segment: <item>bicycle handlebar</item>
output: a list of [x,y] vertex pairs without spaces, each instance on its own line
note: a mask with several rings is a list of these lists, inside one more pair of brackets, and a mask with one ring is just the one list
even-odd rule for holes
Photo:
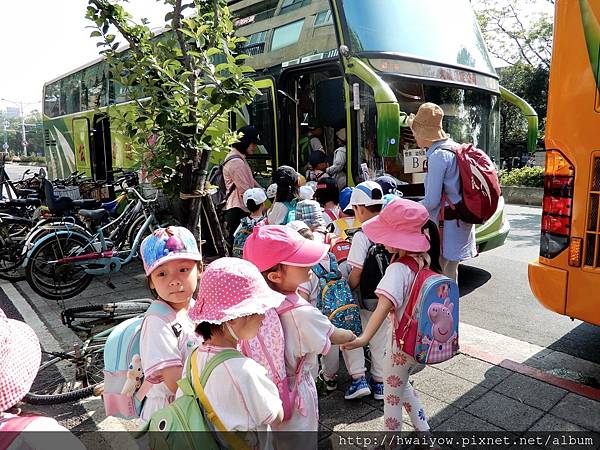
[[155,195],[154,199],[146,199],[134,188],[127,188],[127,192],[129,193],[133,192],[138,198],[140,200],[144,203],[147,204],[156,202],[158,199],[158,190]]

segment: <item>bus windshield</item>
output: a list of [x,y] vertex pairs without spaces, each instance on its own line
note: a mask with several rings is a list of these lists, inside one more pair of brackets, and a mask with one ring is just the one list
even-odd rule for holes
[[470,67],[485,73],[496,74],[488,54],[475,17],[467,0],[442,1],[436,0],[393,0],[341,0],[344,15],[347,26],[348,44],[353,52],[391,52],[413,57],[423,60]]

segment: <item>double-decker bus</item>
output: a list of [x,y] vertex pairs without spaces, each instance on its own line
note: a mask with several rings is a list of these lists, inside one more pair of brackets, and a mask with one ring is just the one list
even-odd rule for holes
[[548,106],[545,138],[546,148],[546,162],[539,259],[529,264],[529,282],[534,295],[547,309],[600,326],[600,315],[598,287],[600,282],[600,41],[600,0],[557,0],[556,6],[553,49],[550,74]]
[[[396,177],[405,196],[418,199],[423,193],[425,151],[417,148],[410,129],[404,125],[404,118],[425,102],[435,102],[445,110],[444,128],[456,141],[471,142],[486,151],[494,162],[499,162],[499,101],[501,95],[522,109],[529,122],[528,143],[532,151],[537,135],[537,115],[524,101],[501,88],[468,0],[440,1],[380,0],[230,0],[229,5],[235,18],[236,33],[248,39],[239,51],[250,55],[247,64],[255,69],[254,78],[261,93],[240,113],[229,118],[229,125],[233,130],[249,122],[259,128],[264,145],[249,160],[258,181],[267,186],[273,167],[285,164],[293,166],[301,173],[305,167],[309,129],[321,129],[319,137],[328,156],[335,151],[335,133],[343,128],[347,136],[347,179],[350,186],[365,178],[385,173]],[[77,169],[102,179],[111,166],[125,167],[133,163],[125,140],[110,128],[110,107],[105,114],[103,107],[128,101],[108,76],[104,61],[100,60],[46,84],[44,92],[45,129],[49,171],[58,175]],[[501,202],[496,215],[476,230],[480,252],[504,243],[509,230]]]

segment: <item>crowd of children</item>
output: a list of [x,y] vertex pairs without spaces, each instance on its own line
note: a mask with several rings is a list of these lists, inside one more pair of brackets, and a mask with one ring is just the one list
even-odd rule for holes
[[[366,181],[340,192],[336,178],[321,177],[300,195],[299,175],[292,167],[284,166],[277,168],[270,189],[250,188],[243,195],[243,203],[250,213],[240,224],[234,235],[233,258],[220,258],[203,268],[201,253],[192,234],[183,227],[160,228],[142,242],[141,250],[147,282],[162,312],[145,316],[141,327],[140,342],[141,369],[149,386],[139,417],[144,425],[153,415],[182,395],[180,380],[190,376],[185,367],[201,371],[220,353],[242,350],[219,360],[203,387],[207,402],[225,430],[245,432],[245,442],[253,448],[291,448],[300,444],[275,435],[266,442],[251,435],[260,431],[318,431],[318,392],[336,390],[340,351],[352,381],[345,391],[345,398],[351,400],[371,395],[384,403],[385,430],[401,431],[403,407],[417,431],[429,431],[424,410],[407,377],[417,361],[399,347],[393,333],[403,313],[415,275],[404,259],[409,256],[420,268],[427,267],[439,272],[439,238],[424,206],[401,198],[389,180]],[[30,330],[19,330],[32,346],[31,362],[19,358],[9,363],[28,375],[24,381],[7,380],[14,368],[5,367],[12,355],[7,355],[0,367],[0,383],[17,383],[13,396],[0,398],[0,431],[12,418],[8,411],[28,389],[39,360],[39,345]],[[274,338],[262,335],[267,324],[281,330],[280,341],[269,341],[274,355],[280,346],[285,374],[283,386],[274,375],[274,368],[253,359],[246,350],[253,341]],[[0,339],[15,340],[17,324],[1,315]],[[335,253],[332,244],[342,242],[347,252]],[[316,447],[316,433],[313,444],[302,441],[302,448]]]

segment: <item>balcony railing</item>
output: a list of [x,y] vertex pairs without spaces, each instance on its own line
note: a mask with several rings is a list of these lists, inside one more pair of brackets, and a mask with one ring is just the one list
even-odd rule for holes
[[264,53],[265,47],[265,42],[255,44],[247,45],[240,47],[239,52],[250,56],[255,56]]

